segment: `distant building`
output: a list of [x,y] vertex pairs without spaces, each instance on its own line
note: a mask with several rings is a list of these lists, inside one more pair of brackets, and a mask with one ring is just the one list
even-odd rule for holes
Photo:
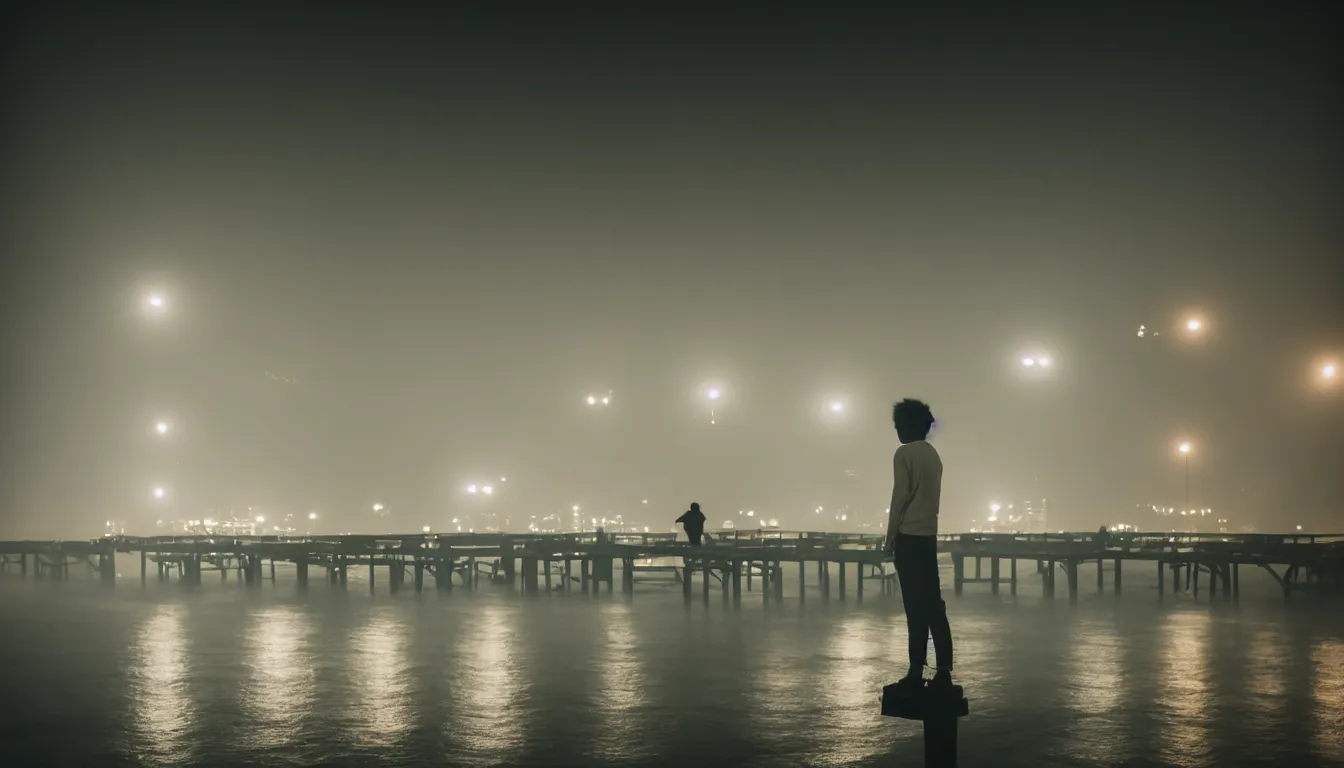
[[1049,530],[1048,525],[1048,505],[1046,497],[1037,499],[1031,499],[1021,502],[1020,511],[1021,519],[1020,530],[1025,533],[1045,533]]

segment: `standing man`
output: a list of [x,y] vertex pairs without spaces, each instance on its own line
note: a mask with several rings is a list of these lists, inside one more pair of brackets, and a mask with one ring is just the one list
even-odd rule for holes
[[682,524],[691,546],[697,547],[701,546],[706,517],[701,511],[698,503],[692,503],[689,510],[674,522]]
[[938,519],[943,466],[937,451],[927,440],[935,420],[928,405],[919,400],[904,399],[893,407],[893,420],[901,445],[894,454],[894,477],[885,552],[894,558],[908,624],[910,670],[898,685],[918,687],[923,685],[922,671],[927,664],[928,639],[932,634],[937,668],[930,686],[951,686],[953,647],[945,603],[941,597],[937,553]]

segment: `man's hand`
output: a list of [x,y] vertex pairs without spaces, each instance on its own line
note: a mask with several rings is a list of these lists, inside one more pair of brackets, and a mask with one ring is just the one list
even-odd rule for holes
[[883,551],[884,556],[894,558],[895,554],[895,541],[894,537],[889,537],[884,543],[882,552]]

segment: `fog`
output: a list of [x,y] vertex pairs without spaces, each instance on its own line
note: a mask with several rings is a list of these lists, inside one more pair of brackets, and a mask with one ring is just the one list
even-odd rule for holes
[[990,505],[1048,498],[1051,529],[1186,526],[1150,507],[1213,509],[1202,529],[1339,529],[1342,394],[1324,366],[1341,358],[1341,90],[1338,23],[1326,9],[1164,8],[1159,18],[1087,10],[729,15],[513,10],[467,2],[448,9],[308,6],[17,7],[6,20],[3,377],[0,404],[0,537],[96,537],[114,520],[131,533],[154,533],[157,520],[262,516],[328,531],[403,531],[526,527],[549,513],[662,529],[696,500],[714,525],[773,519],[790,530],[883,528],[894,447],[889,408],[901,396],[927,399],[939,421],[934,440],[945,461],[943,531],[982,526]]

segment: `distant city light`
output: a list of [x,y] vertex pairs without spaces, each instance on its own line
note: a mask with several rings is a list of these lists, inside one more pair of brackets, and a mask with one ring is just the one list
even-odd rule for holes
[[576,504],[572,506],[572,511],[576,513],[580,510],[580,505]]
[[152,494],[154,498],[159,499],[163,499],[166,495],[166,491],[163,487],[159,486],[155,486],[152,490]]
[[1178,451],[1182,454],[1186,454],[1187,455],[1191,453],[1192,447],[1190,443],[1186,442],[1182,442],[1178,447]]
[[1031,357],[1025,357],[1021,359],[1021,364],[1026,367],[1032,367],[1036,364],[1036,360]]
[[425,533],[429,533],[431,530],[431,526],[427,525],[426,525],[422,527],[422,531]]
[[307,515],[309,520],[314,520],[318,519],[318,514],[315,512],[311,512]]
[[1042,367],[1049,367],[1051,364],[1051,359],[1048,357],[1038,357],[1037,360],[1037,364]]
[[1337,366],[1333,363],[1326,363],[1321,369],[1321,377],[1327,379],[1332,379],[1336,377],[1337,371]]
[[471,494],[477,493],[478,489],[478,485],[474,484],[470,484],[466,487],[466,491]]
[[491,495],[493,492],[493,487],[488,485],[481,488],[481,492],[486,495]]
[[1203,323],[1199,318],[1190,318],[1185,322],[1185,327],[1188,332],[1195,333],[1201,330]]
[[507,482],[507,477],[505,476],[501,476],[500,478],[500,482],[502,483]]
[[380,512],[384,510],[384,506],[380,503],[376,503],[372,505],[373,512]]
[[262,515],[257,515],[255,518],[255,522],[260,524],[265,522],[265,517]]
[[595,396],[589,395],[586,400],[588,405],[596,405],[597,399]]
[[1001,509],[1001,505],[997,503],[991,503],[990,508],[991,512],[997,513]]
[[165,421],[159,421],[154,425],[155,432],[160,436],[165,436],[169,431],[169,424]]
[[718,400],[721,396],[721,391],[717,388],[711,388],[707,391],[707,395],[710,400]]
[[839,413],[843,412],[844,408],[843,402],[839,401],[832,401],[829,406],[830,411],[834,413]]

